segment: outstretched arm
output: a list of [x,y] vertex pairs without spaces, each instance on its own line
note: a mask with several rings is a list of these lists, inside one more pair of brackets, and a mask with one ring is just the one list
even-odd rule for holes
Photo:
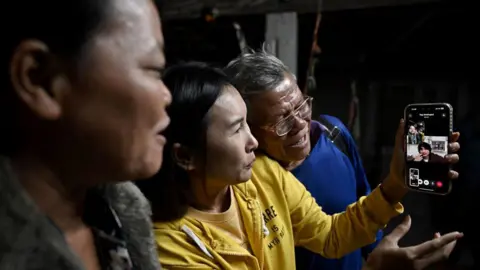
[[[340,119],[330,116],[323,116],[330,122],[340,128],[343,136],[347,145],[347,150],[350,157],[349,160],[353,169],[355,173],[356,187],[357,200],[364,196],[368,196],[371,192],[371,188],[366,176],[365,172],[359,151],[355,141],[346,126],[342,123]],[[382,230],[379,230],[376,235],[376,241],[373,243],[362,248],[362,254],[365,260],[382,238],[383,234]]]

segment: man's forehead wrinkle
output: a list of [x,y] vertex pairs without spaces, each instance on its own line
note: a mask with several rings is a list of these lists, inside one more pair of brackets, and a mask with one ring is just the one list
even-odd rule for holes
[[287,89],[285,95],[282,96],[280,100],[280,102],[290,109],[291,109],[295,108],[297,99],[295,94],[296,88],[292,87],[291,87]]
[[289,78],[287,78],[285,79],[273,90],[278,92],[287,91],[285,90],[290,91],[292,89],[293,83],[291,79]]

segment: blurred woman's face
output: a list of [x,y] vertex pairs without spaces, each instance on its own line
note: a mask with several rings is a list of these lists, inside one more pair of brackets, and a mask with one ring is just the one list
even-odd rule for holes
[[218,186],[232,185],[248,181],[250,179],[253,163],[255,159],[254,151],[257,147],[258,143],[251,133],[246,121],[247,112],[245,103],[236,89],[231,86],[224,88],[222,93],[207,114],[208,124],[206,132],[206,138],[205,169],[206,181],[209,181],[210,185],[220,185]]
[[65,67],[51,78],[51,89],[46,89],[45,93],[52,93],[33,102],[20,95],[22,100],[35,112],[37,117],[51,120],[42,126],[49,133],[44,142],[52,146],[51,157],[65,165],[68,160],[72,160],[68,165],[70,171],[92,172],[92,176],[100,176],[103,180],[90,181],[118,181],[150,177],[158,171],[161,165],[165,140],[160,134],[170,123],[165,108],[171,101],[170,93],[162,81],[161,72],[165,64],[165,58],[163,50],[163,38],[159,16],[153,3],[149,0],[113,0],[109,16],[100,29],[91,39],[85,48],[78,65]]

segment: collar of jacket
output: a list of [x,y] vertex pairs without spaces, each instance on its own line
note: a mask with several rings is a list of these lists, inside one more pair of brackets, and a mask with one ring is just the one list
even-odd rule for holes
[[[34,203],[18,182],[11,168],[9,159],[0,156],[0,221],[0,252],[2,256],[0,262],[0,269],[14,269],[31,270],[35,269],[68,270],[84,270],[83,264],[68,246],[63,235],[44,214],[40,212]],[[151,212],[148,202],[136,186],[129,182],[107,185],[103,189],[104,198],[116,212],[120,221],[134,269],[145,270],[156,270],[160,269],[150,219]]]

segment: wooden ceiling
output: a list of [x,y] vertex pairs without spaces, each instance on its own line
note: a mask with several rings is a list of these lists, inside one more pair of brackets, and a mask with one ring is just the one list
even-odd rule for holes
[[257,14],[276,12],[294,11],[301,13],[317,12],[319,5],[322,11],[333,11],[351,9],[357,9],[377,7],[394,6],[417,4],[440,1],[438,0],[220,0],[158,0],[162,2],[162,17],[167,20],[176,19],[190,19],[199,17],[203,8],[207,6],[217,8],[220,16],[244,15]]

